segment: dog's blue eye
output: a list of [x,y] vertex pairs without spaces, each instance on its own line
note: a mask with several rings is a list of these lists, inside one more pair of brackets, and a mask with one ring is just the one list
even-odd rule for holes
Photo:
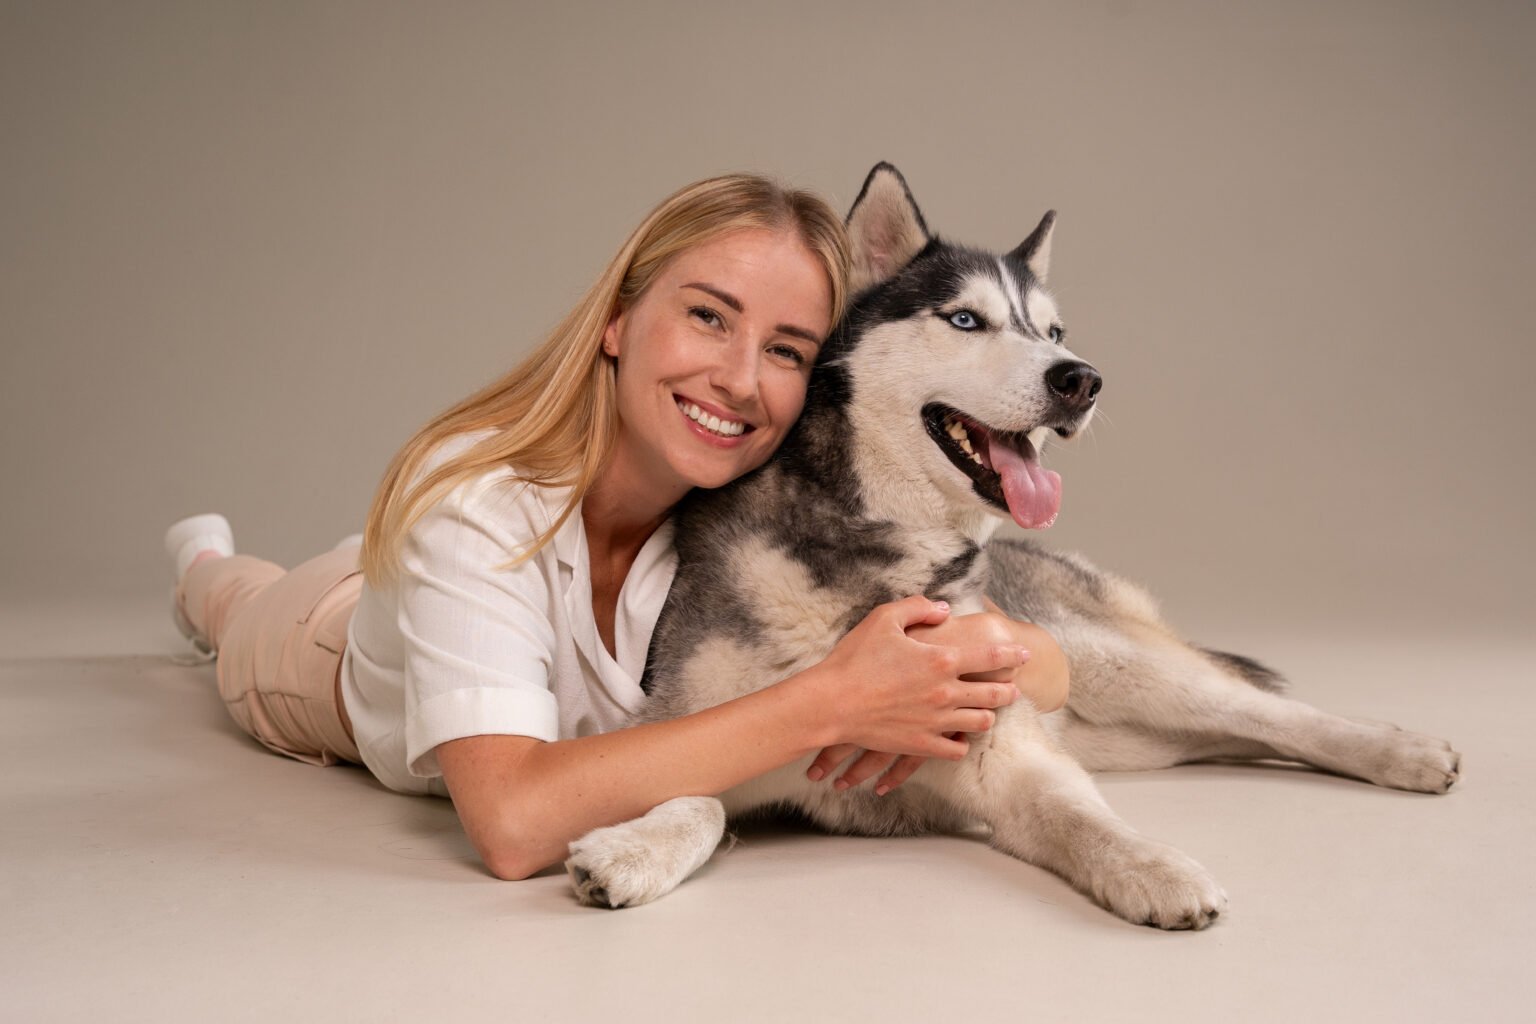
[[949,322],[958,328],[968,331],[973,330],[980,326],[979,322],[975,314],[968,310],[961,310],[949,316]]
[[1059,325],[1053,325],[1049,331],[1050,340],[1054,343],[1060,344],[1063,340],[1065,335],[1065,331],[1063,327]]

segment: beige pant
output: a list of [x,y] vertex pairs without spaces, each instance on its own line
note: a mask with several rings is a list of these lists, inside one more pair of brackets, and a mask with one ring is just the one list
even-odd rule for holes
[[176,595],[188,619],[218,652],[217,677],[220,694],[237,723],[267,748],[317,766],[361,761],[339,693],[339,671],[350,619],[364,582],[358,564],[359,547],[349,547],[320,555],[287,572],[273,563],[244,555],[205,559],[188,569]]

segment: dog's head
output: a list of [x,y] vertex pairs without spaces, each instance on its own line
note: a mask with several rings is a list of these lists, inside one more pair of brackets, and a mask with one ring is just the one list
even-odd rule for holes
[[823,353],[824,362],[843,368],[850,390],[844,409],[865,455],[861,472],[866,488],[924,483],[938,489],[951,504],[981,505],[1028,528],[1045,528],[1055,520],[1060,502],[1060,477],[1040,465],[1039,452],[1047,436],[1072,437],[1090,421],[1101,384],[1099,372],[1065,348],[1065,330],[1055,303],[1045,288],[1055,214],[1049,211],[1021,245],[1002,256],[949,243],[930,233],[899,171],[884,162],[873,168],[847,218],[855,262],[851,292],[855,297],[835,342]]

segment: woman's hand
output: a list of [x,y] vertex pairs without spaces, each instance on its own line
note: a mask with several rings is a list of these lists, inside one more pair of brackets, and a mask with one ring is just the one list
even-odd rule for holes
[[[929,758],[915,755],[897,755],[875,750],[866,750],[853,744],[842,744],[824,748],[808,770],[807,775],[812,781],[819,781],[856,753],[861,755],[833,784],[840,791],[860,784],[870,778],[881,776],[880,782],[875,788],[876,795],[883,796],[907,780]],[[948,739],[961,739],[963,733],[948,734]]]
[[[1070,684],[1066,659],[1050,635],[1038,626],[1008,618],[992,601],[984,599],[988,612],[916,624],[906,630],[908,636],[926,643],[968,647],[990,644],[1012,644],[1024,646],[1032,656],[1019,667],[966,675],[966,681],[1011,681],[1041,713],[1056,710],[1065,704]],[[840,744],[823,749],[806,773],[813,782],[827,777],[852,756],[860,754],[833,784],[841,791],[880,775],[875,793],[882,796],[906,781],[927,758],[866,749],[852,744]]]
[[960,760],[969,748],[963,734],[987,731],[995,720],[995,709],[1013,702],[1019,691],[1007,681],[977,681],[976,674],[1003,672],[1002,680],[1028,658],[1028,652],[1014,643],[936,644],[919,641],[906,633],[910,627],[939,625],[949,617],[948,605],[916,596],[876,607],[842,639],[822,663],[804,675],[823,689],[825,705],[833,715],[831,728],[838,741],[827,747],[890,752],[892,758],[909,755]]
[[990,643],[1019,645],[1029,652],[1027,662],[1009,671],[1001,671],[975,677],[1013,682],[1040,713],[1059,710],[1067,701],[1070,682],[1067,660],[1052,636],[1038,625],[1009,618],[992,600],[983,597],[986,611],[952,618],[937,625],[918,625],[908,630],[908,635],[923,642],[967,646]]

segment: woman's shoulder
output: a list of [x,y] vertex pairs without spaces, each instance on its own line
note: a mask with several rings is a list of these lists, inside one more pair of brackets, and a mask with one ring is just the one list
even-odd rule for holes
[[478,430],[451,434],[436,443],[428,452],[421,464],[419,473],[424,475],[463,455],[476,446],[499,433],[498,428],[486,428]]
[[[438,503],[456,516],[472,513],[488,517],[497,526],[520,535],[531,529],[541,532],[551,524],[562,505],[567,489],[536,484],[513,463],[498,461],[466,474]],[[460,457],[499,433],[498,427],[452,434],[437,444],[423,462],[419,473],[423,476]]]

